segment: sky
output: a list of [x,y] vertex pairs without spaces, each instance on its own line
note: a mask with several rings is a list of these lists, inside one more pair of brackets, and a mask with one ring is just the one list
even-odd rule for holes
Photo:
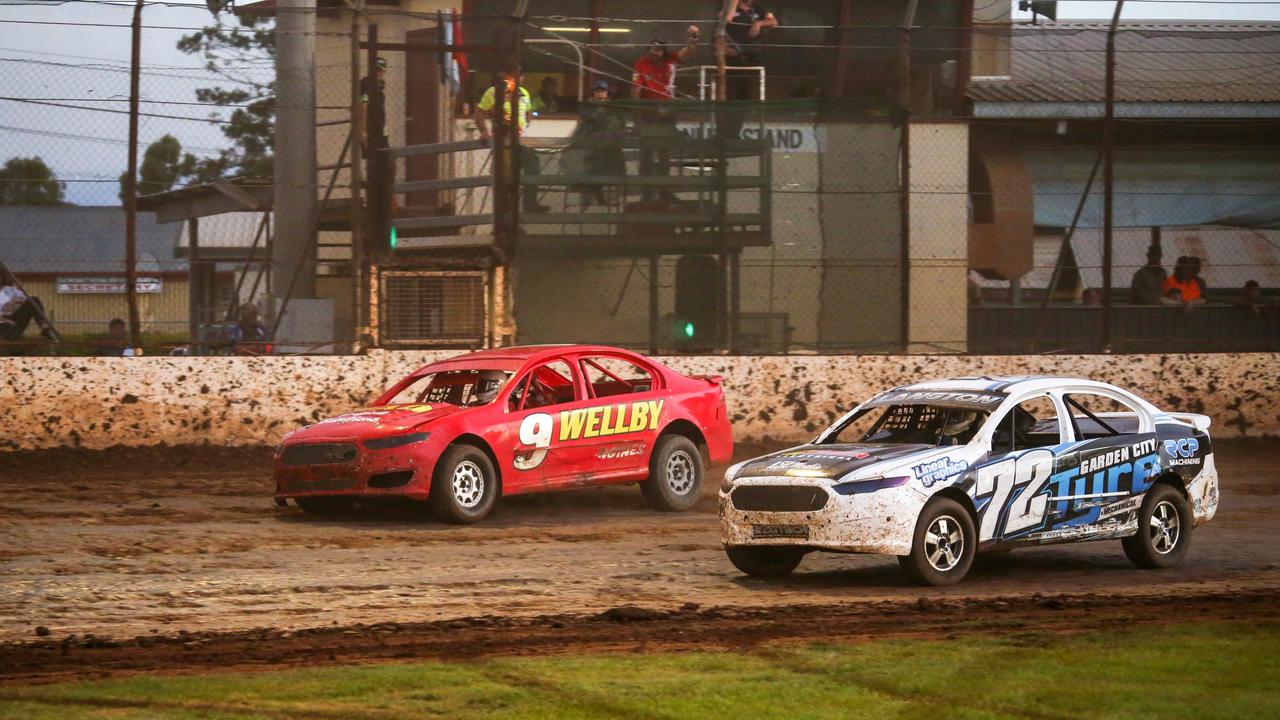
[[[49,102],[127,111],[132,3],[110,0],[0,0],[0,98],[15,98],[27,101],[0,100],[0,162],[9,157],[39,155],[67,182],[67,199],[78,204],[113,204],[118,202],[118,177],[126,165],[127,115],[33,104]],[[147,0],[141,54],[143,69],[141,92],[142,112],[196,119],[144,117],[140,120],[140,149],[165,134],[174,134],[188,151],[209,156],[228,144],[217,125],[202,121],[212,110],[193,104],[195,88],[217,84],[203,68],[203,59],[182,54],[174,47],[180,37],[213,21],[203,0]],[[1128,0],[1124,12],[1125,19],[1219,19],[1231,22],[1280,21],[1280,0],[1255,0],[1242,2],[1169,0],[1139,2]],[[1108,0],[1077,0],[1058,2],[1058,19],[1110,18],[1115,3]],[[267,62],[252,70],[269,80],[272,70]],[[60,25],[55,23],[95,23],[112,27]],[[1030,15],[1014,10],[1014,18],[1025,19]],[[778,10],[785,8],[785,0],[778,0]]]

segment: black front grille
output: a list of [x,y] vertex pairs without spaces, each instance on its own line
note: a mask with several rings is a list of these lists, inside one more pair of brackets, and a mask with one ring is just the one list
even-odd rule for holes
[[350,443],[324,443],[320,444],[303,444],[286,447],[281,457],[283,464],[287,466],[341,464],[353,461],[357,456],[357,449],[355,445]]
[[415,473],[411,470],[403,470],[376,474],[370,477],[367,483],[368,487],[377,488],[390,488],[403,486],[409,483]]
[[829,495],[823,488],[811,486],[754,485],[737,487],[730,496],[735,509],[747,511],[796,512],[821,510],[826,505]]

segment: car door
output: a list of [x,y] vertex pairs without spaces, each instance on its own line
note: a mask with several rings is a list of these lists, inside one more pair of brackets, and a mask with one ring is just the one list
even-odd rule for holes
[[583,418],[576,418],[586,438],[584,460],[592,465],[592,474],[599,479],[614,477],[641,477],[647,470],[648,461],[666,402],[666,392],[656,371],[635,360],[616,354],[601,353],[579,356],[578,362],[589,400],[582,408]]
[[582,398],[581,385],[571,364],[566,359],[555,359],[530,369],[517,379],[507,401],[507,425],[515,430],[505,436],[512,446],[514,478],[520,486],[533,485],[544,488],[565,473],[564,468],[572,464],[572,449],[559,439],[560,415],[565,409],[575,406]]
[[1117,394],[1099,390],[1080,390],[1063,393],[1062,399],[1076,442],[1072,450],[1078,459],[1075,472],[1059,478],[1061,525],[1078,528],[1080,540],[1116,533],[1115,523],[1122,523],[1137,511],[1143,495],[1160,471],[1159,446],[1153,423],[1146,412]]
[[1057,399],[1047,391],[1027,396],[1004,410],[1002,415],[992,418],[989,433],[990,450],[987,459],[974,470],[972,494],[978,517],[977,529],[980,543],[1013,541],[1044,532],[1051,527],[1056,504],[1052,479],[1076,461],[1071,449],[1072,442]]

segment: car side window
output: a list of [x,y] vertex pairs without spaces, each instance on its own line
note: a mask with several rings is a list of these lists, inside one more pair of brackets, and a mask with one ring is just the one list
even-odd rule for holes
[[581,359],[581,368],[592,396],[597,398],[648,391],[654,387],[654,380],[650,371],[635,363],[618,357],[602,356],[594,356]]
[[512,394],[508,405],[511,410],[526,410],[573,402],[577,399],[576,382],[570,365],[565,360],[555,360],[537,367],[520,380]]
[[1093,393],[1082,392],[1065,395],[1063,399],[1071,416],[1071,421],[1078,440],[1109,437],[1116,435],[1138,433],[1141,420],[1141,415],[1137,409],[1111,397]]
[[1025,399],[1008,412],[1000,419],[998,427],[993,435],[992,453],[1010,453],[1031,448],[1052,446],[1062,443],[1058,412],[1051,398],[1044,395]]

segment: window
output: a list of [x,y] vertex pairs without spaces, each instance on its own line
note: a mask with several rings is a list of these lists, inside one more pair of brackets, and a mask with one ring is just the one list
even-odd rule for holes
[[525,410],[572,402],[577,399],[576,388],[571,368],[566,361],[557,360],[542,365],[529,373],[521,379],[509,402],[509,410]]
[[511,376],[512,372],[501,370],[468,369],[428,374],[419,378],[398,392],[388,404],[448,404],[473,407],[487,404],[493,401],[501,388]]
[[653,378],[648,370],[628,360],[616,357],[598,356],[583,359],[581,362],[583,373],[591,390],[592,396],[597,398],[632,393],[649,391],[653,386]]
[[986,412],[971,409],[923,404],[904,404],[869,408],[852,418],[828,439],[828,443],[920,443],[938,446],[967,444],[981,427],[987,416]]
[[1090,439],[1138,432],[1141,416],[1137,410],[1129,405],[1107,396],[1091,393],[1072,393],[1064,397],[1078,439]]
[[993,438],[992,449],[993,453],[1013,452],[1030,448],[1056,445],[1061,443],[1061,436],[1057,410],[1051,398],[1047,396],[1039,396],[1022,401],[1002,418]]

